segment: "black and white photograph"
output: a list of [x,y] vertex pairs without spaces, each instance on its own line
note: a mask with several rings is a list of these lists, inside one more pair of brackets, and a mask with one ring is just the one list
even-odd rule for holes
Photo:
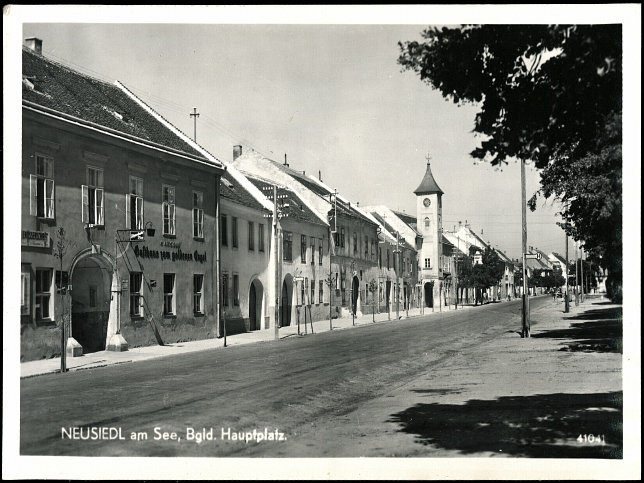
[[641,5],[625,4],[458,5],[140,6],[5,5],[3,11],[3,240],[3,479],[20,479],[641,479]]

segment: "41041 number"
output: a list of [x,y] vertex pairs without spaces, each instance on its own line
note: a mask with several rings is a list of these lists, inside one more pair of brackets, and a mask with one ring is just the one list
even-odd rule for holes
[[601,434],[600,435],[586,434],[580,434],[577,439],[577,443],[588,444],[605,444],[605,435]]

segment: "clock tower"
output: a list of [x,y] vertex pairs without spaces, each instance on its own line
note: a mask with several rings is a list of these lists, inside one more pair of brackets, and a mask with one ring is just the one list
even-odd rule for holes
[[417,230],[422,236],[422,245],[419,251],[419,280],[422,285],[422,294],[425,307],[439,307],[440,287],[442,276],[442,200],[443,192],[437,184],[432,174],[428,155],[426,171],[420,184],[414,192],[417,198]]

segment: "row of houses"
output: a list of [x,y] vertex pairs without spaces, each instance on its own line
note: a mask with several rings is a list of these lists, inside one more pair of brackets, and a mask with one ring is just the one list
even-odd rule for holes
[[[442,227],[443,194],[427,164],[413,193],[416,198],[416,214],[401,213],[384,206],[358,206],[325,184],[319,171],[316,177],[290,167],[287,157],[281,162],[234,145],[232,163],[224,163],[183,133],[118,81],[110,85],[43,57],[41,40],[30,38],[23,47],[22,99],[21,338],[23,358],[36,357],[27,349],[36,346],[55,352],[60,345],[60,326],[67,324],[67,351],[73,355],[102,350],[216,337],[254,330],[271,330],[301,321],[441,306],[456,300],[456,266],[461,255],[487,246],[467,225],[448,233]],[[498,250],[508,268],[495,296],[515,295],[511,260]]]

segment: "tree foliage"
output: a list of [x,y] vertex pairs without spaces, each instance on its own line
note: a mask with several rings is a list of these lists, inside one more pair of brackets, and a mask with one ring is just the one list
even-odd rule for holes
[[621,191],[622,25],[467,25],[454,28],[429,28],[422,32],[423,41],[400,42],[399,64],[417,73],[421,79],[457,104],[474,103],[479,109],[472,129],[482,140],[470,155],[495,165],[518,159],[533,163],[541,172],[541,190],[531,198],[529,205],[534,211],[538,195],[553,197],[562,202],[563,228],[576,240],[582,240],[590,258],[607,268],[613,276],[621,281]]
[[565,284],[565,278],[560,270],[555,270],[535,269],[527,284],[531,287],[540,287],[549,289],[561,287]]

